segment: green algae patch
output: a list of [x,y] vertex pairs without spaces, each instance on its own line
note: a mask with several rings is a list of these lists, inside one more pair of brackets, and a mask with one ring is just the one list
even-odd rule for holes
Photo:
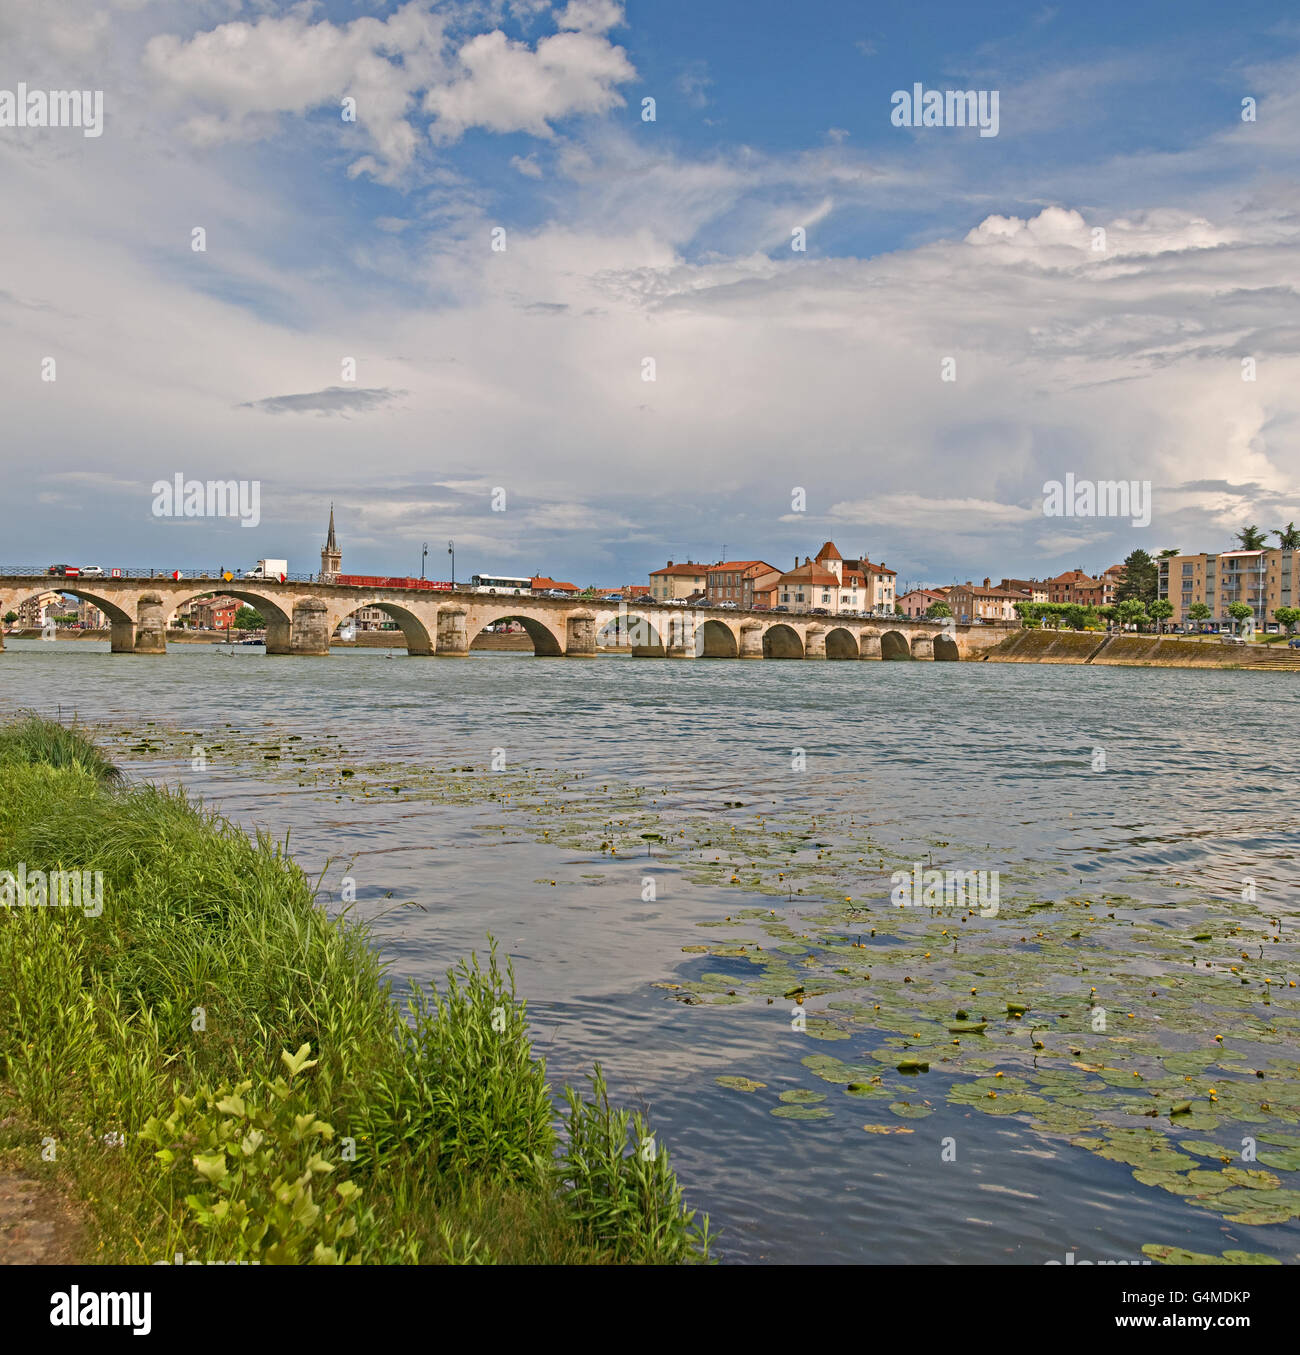
[[1228,1250],[1219,1255],[1200,1253],[1172,1245],[1147,1243],[1141,1247],[1143,1254],[1162,1264],[1175,1265],[1281,1265],[1279,1259],[1264,1254],[1239,1250]]
[[751,1092],[765,1087],[768,1084],[742,1076],[725,1075],[714,1078],[716,1084],[729,1089],[745,1092]]

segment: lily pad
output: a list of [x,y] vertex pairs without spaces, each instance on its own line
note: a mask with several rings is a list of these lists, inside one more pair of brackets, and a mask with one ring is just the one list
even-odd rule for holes
[[726,1088],[746,1092],[751,1092],[766,1086],[767,1084],[742,1076],[732,1076],[728,1075],[715,1078],[717,1084]]

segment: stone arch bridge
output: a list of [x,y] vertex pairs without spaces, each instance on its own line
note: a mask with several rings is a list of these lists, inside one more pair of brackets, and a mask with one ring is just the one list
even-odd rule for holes
[[641,657],[772,659],[971,659],[1001,641],[1016,625],[970,625],[902,618],[829,616],[684,607],[650,603],[614,604],[585,600],[483,594],[468,590],[440,591],[272,581],[155,578],[89,579],[34,575],[0,578],[0,616],[42,591],[58,591],[93,603],[110,619],[112,653],[164,654],[168,619],[185,603],[217,593],[235,598],[259,611],[266,623],[268,654],[329,655],[331,638],[339,624],[362,607],[380,608],[401,627],[411,656],[467,657],[472,639],[489,625],[508,619],[518,620],[530,636],[537,656],[595,657],[603,633]]

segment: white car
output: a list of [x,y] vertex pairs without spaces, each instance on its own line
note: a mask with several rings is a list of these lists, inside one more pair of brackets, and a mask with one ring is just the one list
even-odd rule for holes
[[105,572],[102,567],[95,565],[86,565],[81,567],[79,573],[82,578],[101,578],[105,577]]

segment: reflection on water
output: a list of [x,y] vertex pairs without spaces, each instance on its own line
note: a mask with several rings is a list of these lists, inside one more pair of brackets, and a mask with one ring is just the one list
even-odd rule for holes
[[[1287,733],[1299,692],[1294,675],[1021,665],[537,660],[509,654],[394,661],[362,649],[311,661],[178,645],[165,657],[108,656],[106,645],[12,642],[0,659],[0,713],[26,707],[140,730],[145,720],[195,733],[233,726],[312,741],[334,733],[355,756],[422,767],[491,762],[583,776],[581,794],[600,798],[602,785],[645,786],[663,815],[717,813],[728,800],[786,815],[848,814],[898,857],[923,861],[936,844],[960,840],[1013,886],[1029,863],[1062,894],[1080,886],[1166,903],[1192,883],[1201,895],[1237,894],[1246,875],[1288,928],[1296,915],[1297,752]],[[1129,1168],[1035,1133],[1018,1118],[989,1118],[943,1102],[908,1135],[864,1135],[882,1108],[866,1101],[821,1122],[775,1119],[766,1101],[717,1087],[714,1077],[744,1069],[776,1091],[807,1086],[808,1040],[793,1033],[780,1005],[682,1006],[651,985],[682,972],[697,924],[767,900],[694,882],[662,858],[610,860],[540,843],[504,810],[485,814],[483,805],[347,798],[224,765],[219,751],[200,774],[182,760],[140,765],[139,772],[179,780],[236,820],[290,834],[295,855],[335,900],[346,873],[396,978],[432,979],[492,931],[513,957],[538,1044],[556,1079],[574,1079],[599,1058],[620,1100],[647,1107],[692,1199],[721,1226],[723,1259],[907,1262],[1039,1262],[1078,1257],[1139,1259],[1141,1243],[1160,1240],[1211,1253],[1233,1245],[1292,1258],[1293,1227],[1232,1228],[1161,1190],[1136,1187]],[[961,1143],[958,1161],[942,1162],[939,1144],[948,1135]],[[654,901],[641,901],[646,871],[657,880]],[[851,1061],[857,1046],[814,1046]],[[1105,772],[1092,771],[1095,748],[1105,751]]]

